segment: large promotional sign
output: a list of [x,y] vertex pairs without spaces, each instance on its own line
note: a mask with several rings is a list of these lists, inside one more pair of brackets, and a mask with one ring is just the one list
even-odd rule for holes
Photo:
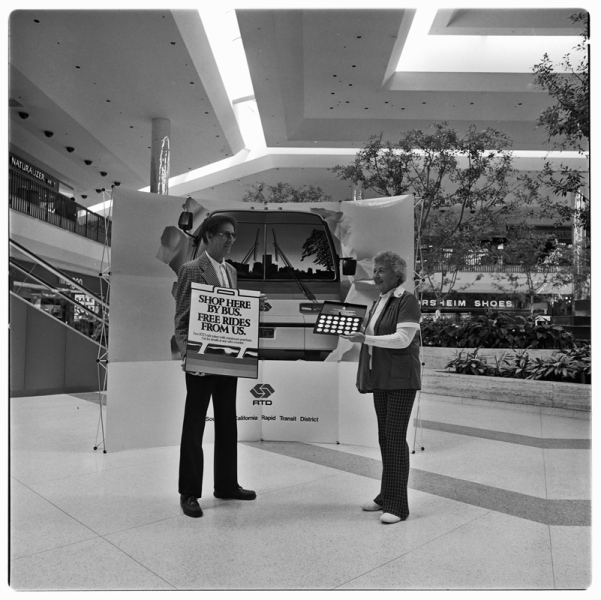
[[241,290],[219,287],[203,284],[192,283],[189,325],[185,367],[186,371],[257,379],[258,374],[259,312],[259,292],[250,290]]

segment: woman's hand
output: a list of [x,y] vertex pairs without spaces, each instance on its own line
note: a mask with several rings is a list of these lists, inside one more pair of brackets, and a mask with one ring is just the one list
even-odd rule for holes
[[340,335],[340,338],[341,337],[348,340],[352,342],[361,343],[365,342],[365,336],[363,333],[358,332],[348,335]]

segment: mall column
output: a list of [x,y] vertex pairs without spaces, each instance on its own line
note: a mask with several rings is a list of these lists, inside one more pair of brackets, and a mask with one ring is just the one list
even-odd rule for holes
[[162,118],[153,118],[152,123],[151,169],[150,178],[150,192],[154,193],[167,195],[170,165],[170,120]]

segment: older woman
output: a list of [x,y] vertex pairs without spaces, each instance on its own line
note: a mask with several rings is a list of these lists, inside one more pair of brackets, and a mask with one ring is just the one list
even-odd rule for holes
[[389,524],[405,520],[409,514],[407,487],[409,471],[409,449],[406,439],[408,425],[416,393],[421,387],[419,345],[419,333],[420,310],[418,300],[401,286],[406,280],[407,262],[394,252],[386,251],[374,256],[374,283],[380,294],[367,318],[364,332],[342,337],[362,344],[357,379],[357,387],[361,393],[373,392],[383,469],[380,492],[374,499],[361,505],[362,509],[368,511],[383,511],[379,521]]

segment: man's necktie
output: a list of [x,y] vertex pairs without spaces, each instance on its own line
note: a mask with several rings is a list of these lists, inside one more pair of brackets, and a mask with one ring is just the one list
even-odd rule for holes
[[223,287],[230,288],[229,277],[227,273],[227,270],[223,262],[220,266],[222,283]]

